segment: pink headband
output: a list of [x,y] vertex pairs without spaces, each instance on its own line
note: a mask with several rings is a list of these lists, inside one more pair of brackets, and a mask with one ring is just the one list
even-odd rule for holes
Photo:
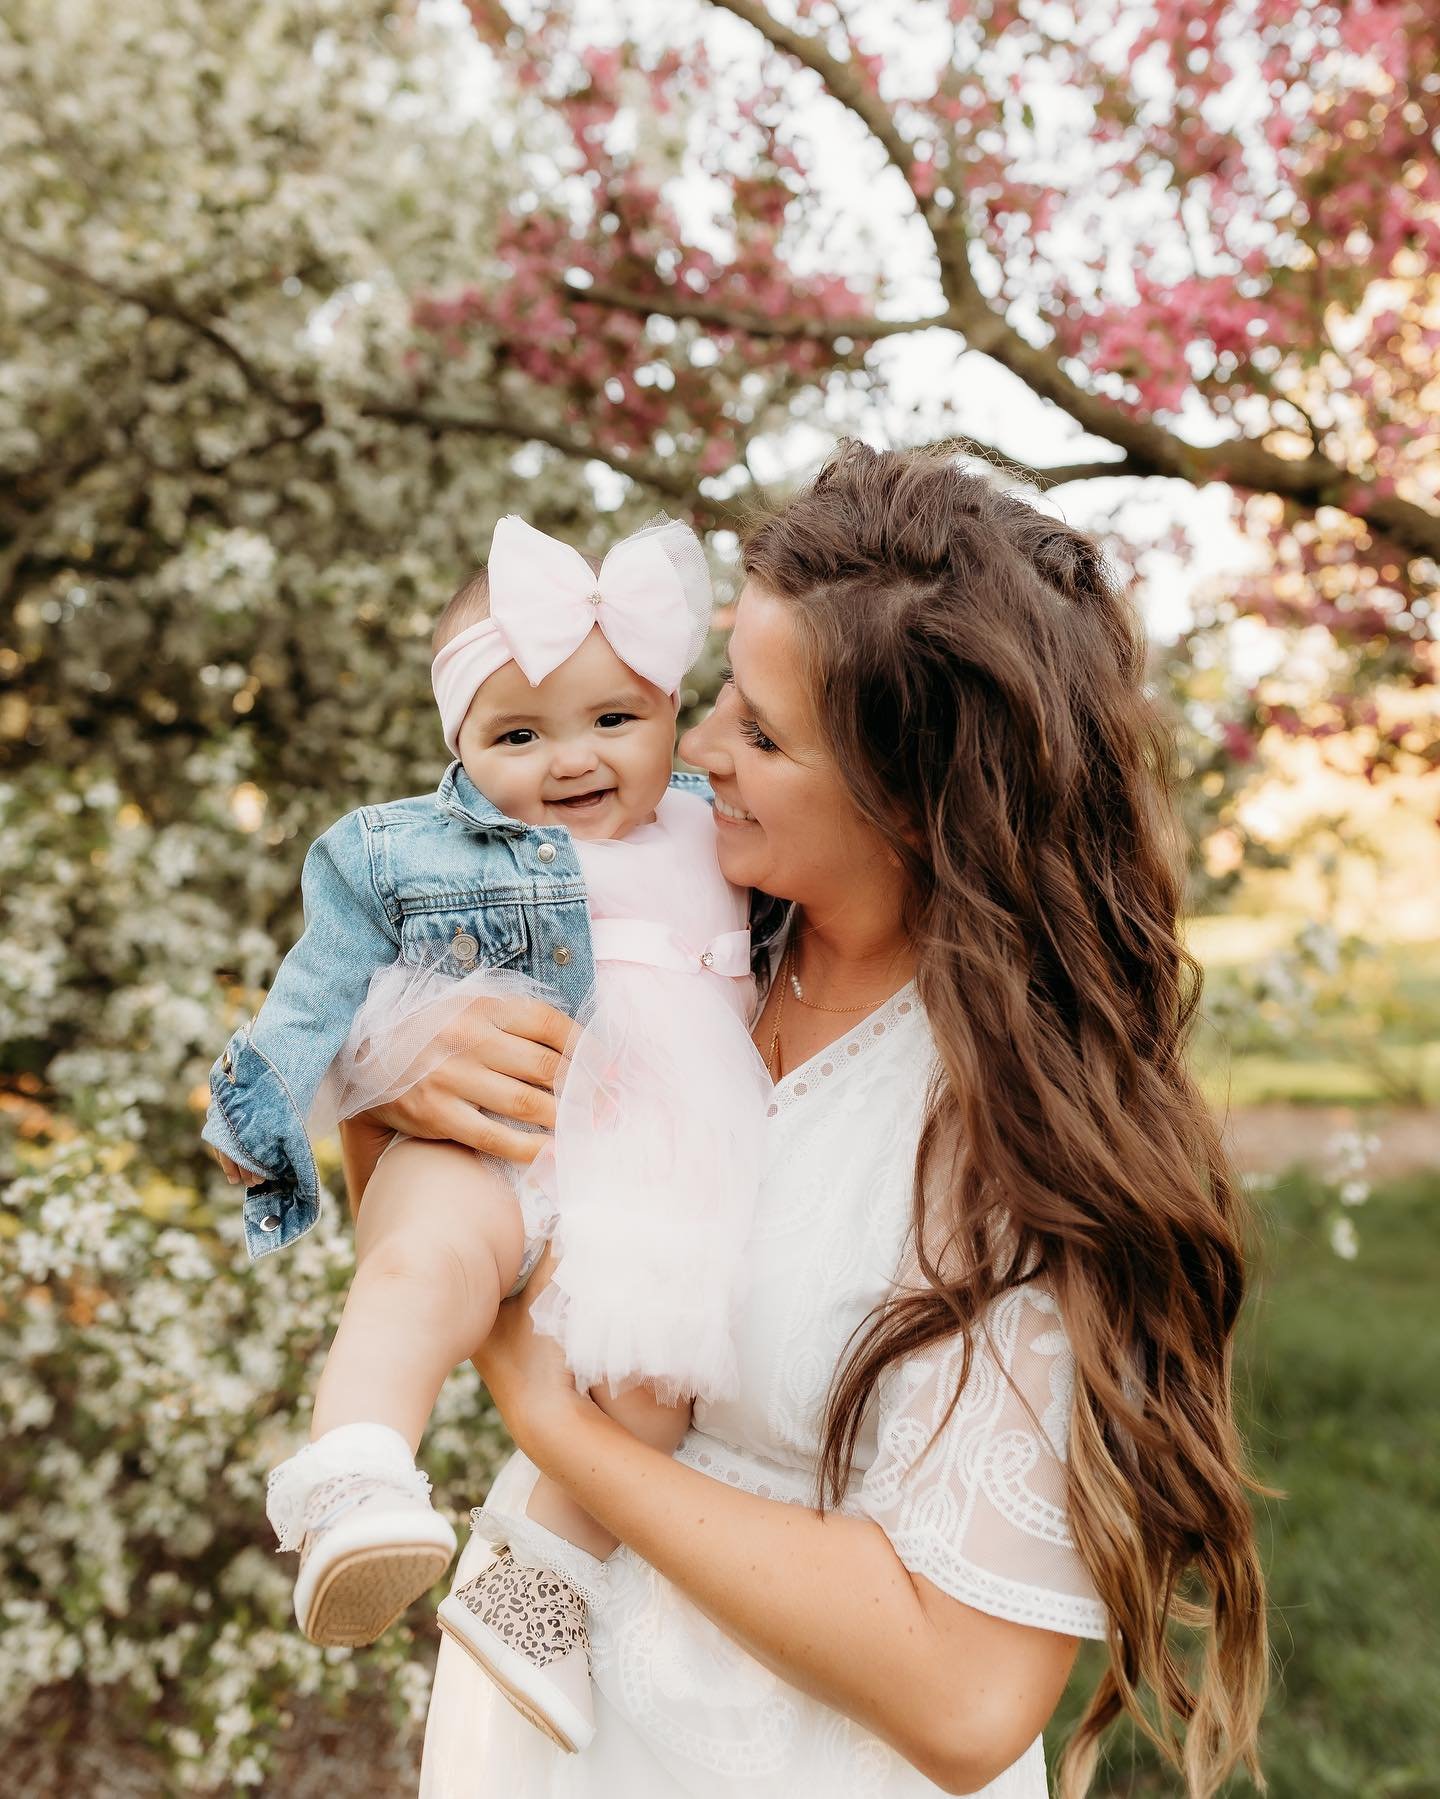
[[488,561],[491,616],[459,633],[437,653],[432,664],[432,683],[448,748],[456,756],[460,727],[481,684],[512,659],[534,687],[577,650],[597,624],[621,661],[652,684],[673,695],[704,642],[713,600],[702,547],[689,527],[668,519],[659,520],[612,547],[596,574],[578,551],[510,515],[497,523]]

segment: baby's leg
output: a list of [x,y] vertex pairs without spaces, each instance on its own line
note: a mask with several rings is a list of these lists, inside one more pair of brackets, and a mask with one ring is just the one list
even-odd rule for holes
[[[591,1389],[591,1398],[607,1413],[641,1441],[670,1455],[685,1436],[690,1420],[690,1404],[662,1405],[651,1390],[641,1385],[618,1395],[603,1387]],[[559,1487],[542,1474],[533,1488],[525,1511],[528,1517],[601,1560],[611,1555],[618,1541]]]
[[356,1229],[357,1271],[316,1393],[311,1440],[339,1426],[362,1422],[386,1424],[406,1438],[414,1452],[445,1378],[490,1333],[499,1303],[517,1279],[523,1245],[523,1229],[513,1189],[502,1173],[468,1149],[451,1143],[405,1140],[387,1150],[365,1190]]

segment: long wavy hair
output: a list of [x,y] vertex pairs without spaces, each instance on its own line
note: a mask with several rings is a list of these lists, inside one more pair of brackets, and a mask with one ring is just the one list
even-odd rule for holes
[[913,1232],[924,1285],[893,1294],[854,1336],[830,1389],[820,1468],[820,1504],[839,1503],[866,1407],[884,1369],[958,1329],[969,1344],[998,1295],[1038,1280],[1058,1302],[1076,1362],[1067,1480],[1071,1532],[1109,1615],[1109,1663],[1060,1762],[1061,1799],[1087,1791],[1106,1726],[1127,1711],[1204,1799],[1242,1762],[1259,1782],[1255,1743],[1268,1675],[1264,1591],[1231,1390],[1233,1335],[1244,1289],[1242,1200],[1209,1112],[1187,1072],[1183,1050],[1200,995],[1200,970],[1177,936],[1183,877],[1168,795],[1170,738],[1143,691],[1143,637],[1095,542],[959,465],[946,448],[889,453],[845,442],[808,488],[748,528],[742,548],[746,576],[793,607],[822,731],[862,810],[903,864],[919,988],[940,1057],[915,1167]]

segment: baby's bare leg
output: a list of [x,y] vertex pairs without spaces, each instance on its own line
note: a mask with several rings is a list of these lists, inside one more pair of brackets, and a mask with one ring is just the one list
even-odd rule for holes
[[[603,1387],[591,1389],[591,1397],[602,1409],[644,1443],[671,1455],[684,1437],[690,1421],[690,1404],[662,1406],[648,1387],[636,1387],[618,1395]],[[600,1559],[608,1557],[617,1546],[617,1540],[555,1484],[542,1474],[531,1492],[525,1514],[538,1523]]]
[[407,1140],[387,1151],[366,1188],[356,1228],[357,1271],[316,1393],[311,1440],[342,1424],[378,1422],[399,1431],[415,1450],[445,1378],[491,1331],[498,1306],[517,1278],[523,1247],[523,1229],[513,1189],[501,1173],[470,1150],[451,1143]]

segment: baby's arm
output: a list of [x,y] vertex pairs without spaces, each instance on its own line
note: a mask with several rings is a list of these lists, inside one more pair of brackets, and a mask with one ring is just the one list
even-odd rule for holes
[[646,1444],[670,1454],[679,1446],[689,1427],[692,1407],[689,1401],[673,1405],[664,1405],[647,1386],[637,1386],[617,1395],[602,1387],[591,1389],[590,1396],[604,1412]]
[[[641,1442],[670,1456],[689,1430],[691,1404],[663,1405],[649,1388],[640,1385],[617,1395],[602,1387],[592,1389],[590,1395],[597,1405]],[[554,1482],[541,1473],[526,1505],[526,1517],[600,1559],[606,1559],[618,1545],[618,1540]]]
[[257,1018],[236,1034],[211,1072],[212,1099],[202,1136],[215,1151],[228,1176],[248,1184],[303,1175],[314,1186],[306,1120],[325,1073],[343,1042],[373,974],[399,954],[399,938],[375,887],[367,831],[358,812],[341,819],[310,847],[301,873],[306,929],[281,964]]

